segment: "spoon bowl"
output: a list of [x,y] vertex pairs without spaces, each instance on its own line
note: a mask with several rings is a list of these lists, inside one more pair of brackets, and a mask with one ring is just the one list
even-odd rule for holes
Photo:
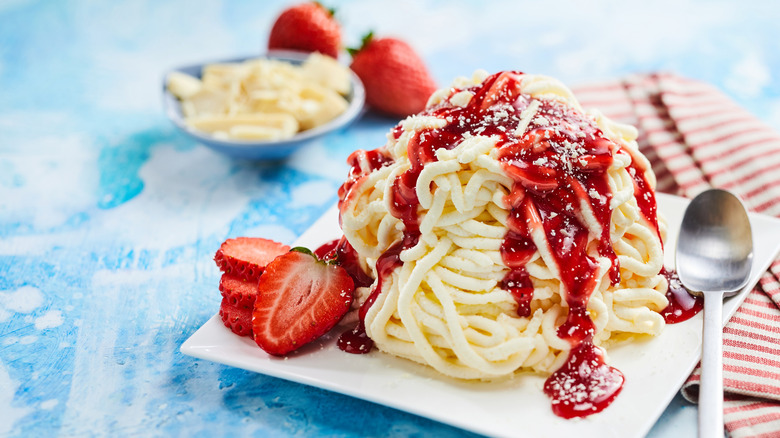
[[712,189],[702,193],[691,201],[686,210],[682,223],[677,245],[676,260],[677,271],[683,285],[693,294],[712,292],[723,293],[727,296],[735,294],[747,284],[752,264],[753,243],[751,227],[745,208],[736,196],[727,191],[719,189]]
[[692,200],[685,212],[678,239],[675,259],[677,272],[681,282],[692,294],[703,295],[704,305],[702,356],[702,370],[700,382],[698,423],[699,427],[699,437],[723,436],[723,380],[722,359],[723,297],[735,294],[747,285],[753,263],[753,243],[751,226],[744,206],[736,196],[725,190],[712,189],[702,193]]

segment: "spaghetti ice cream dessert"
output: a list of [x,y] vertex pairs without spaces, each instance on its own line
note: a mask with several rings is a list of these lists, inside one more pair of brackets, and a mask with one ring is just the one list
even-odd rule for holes
[[339,191],[340,223],[345,236],[330,253],[356,278],[359,324],[339,338],[339,346],[347,352],[364,353],[373,348],[427,365],[445,375],[462,379],[495,379],[521,371],[539,372],[547,378],[544,387],[558,416],[581,417],[602,410],[619,394],[624,376],[606,362],[604,347],[623,334],[658,334],[664,329],[668,282],[663,270],[664,223],[658,220],[654,191],[655,177],[646,158],[638,151],[635,128],[613,122],[596,111],[584,111],[571,91],[554,78],[516,72],[476,73],[470,78],[460,78],[432,95],[425,110],[402,121],[389,133],[386,145],[371,151],[358,150],[349,157],[350,174]]

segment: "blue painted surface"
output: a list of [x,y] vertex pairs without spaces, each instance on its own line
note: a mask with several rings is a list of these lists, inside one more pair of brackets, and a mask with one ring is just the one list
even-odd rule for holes
[[[285,4],[277,1],[159,2],[120,1],[99,3],[12,0],[0,2],[0,407],[0,436],[72,436],[152,434],[198,436],[237,434],[251,436],[469,436],[460,430],[359,400],[183,356],[177,347],[218,309],[218,272],[210,258],[225,237],[254,234],[290,243],[335,201],[335,191],[346,173],[345,157],[354,149],[378,147],[395,121],[369,114],[349,128],[311,143],[287,161],[263,163],[226,159],[176,131],[162,113],[159,86],[162,72],[179,65],[262,52],[272,20]],[[350,46],[371,28],[383,35],[401,35],[421,52],[440,85],[476,69],[515,69],[552,75],[572,84],[640,71],[668,70],[711,82],[776,129],[780,129],[780,41],[776,28],[780,11],[772,2],[664,1],[630,5],[604,0],[586,2],[450,1],[371,1],[335,1]],[[696,409],[676,398],[651,433],[653,437],[693,435]]]

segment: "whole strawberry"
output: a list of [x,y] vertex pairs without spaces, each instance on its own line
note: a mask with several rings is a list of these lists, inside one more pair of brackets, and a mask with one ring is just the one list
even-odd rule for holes
[[436,89],[436,85],[422,60],[408,44],[395,38],[374,38],[371,32],[363,40],[362,48],[350,51],[353,58],[350,68],[357,74],[365,86],[367,103],[376,110],[395,116],[403,117],[422,111],[429,97]]
[[316,2],[309,2],[290,7],[282,12],[275,22],[270,32],[268,44],[268,49],[282,49],[309,52],[319,52],[337,59],[341,46],[341,30],[338,22],[334,19],[333,12]]

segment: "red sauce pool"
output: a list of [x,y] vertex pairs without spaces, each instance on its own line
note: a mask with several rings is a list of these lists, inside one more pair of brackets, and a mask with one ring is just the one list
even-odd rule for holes
[[621,372],[605,363],[600,349],[588,341],[579,344],[569,352],[569,357],[566,363],[549,377],[544,384],[544,392],[552,399],[552,409],[555,414],[564,418],[584,417],[599,412],[614,401],[622,388],[624,377]]
[[[501,247],[502,260],[509,270],[500,285],[516,299],[518,316],[530,316],[534,287],[525,266],[537,249],[533,235],[545,234],[544,245],[552,256],[566,290],[565,297],[569,310],[567,320],[558,328],[558,335],[572,344],[567,362],[547,379],[544,391],[551,397],[554,413],[565,418],[586,416],[601,411],[613,401],[620,391],[624,380],[622,373],[604,362],[602,350],[592,343],[594,326],[586,307],[596,284],[599,266],[591,251],[610,260],[609,280],[614,286],[620,282],[620,267],[610,241],[611,195],[608,185],[607,170],[616,154],[630,153],[609,139],[589,117],[562,103],[551,100],[536,101],[538,109],[523,131],[516,133],[524,110],[532,104],[530,96],[521,93],[521,73],[501,72],[488,77],[483,83],[468,89],[474,96],[465,108],[445,103],[425,110],[423,114],[451,120],[445,127],[417,132],[410,140],[407,152],[411,166],[392,183],[390,213],[404,224],[404,237],[377,259],[378,277],[368,298],[360,309],[360,322],[356,328],[341,335],[339,345],[343,351],[366,354],[374,343],[365,335],[364,318],[369,308],[375,302],[385,280],[401,264],[400,253],[418,243],[420,235],[417,213],[419,205],[415,190],[417,180],[424,165],[436,160],[435,150],[453,148],[468,135],[496,136],[499,162],[515,183],[504,201],[511,206],[507,232]],[[381,149],[353,153],[348,160],[353,169],[339,192],[341,203],[350,196],[351,188],[368,173],[391,162]],[[656,201],[644,176],[645,170],[634,159],[629,171],[633,178],[638,207],[647,221],[658,232]],[[667,321],[673,322],[680,309],[687,316],[689,306],[672,293]],[[580,219],[587,214],[599,225],[591,229]],[[593,249],[588,235],[595,232],[598,236]],[[403,133],[400,124],[392,132],[396,139]]]
[[682,285],[676,271],[663,268],[661,274],[665,276],[669,284],[666,296],[669,302],[667,306],[661,313],[667,323],[672,324],[682,322],[689,319],[694,316],[703,309],[703,296],[692,296]]
[[338,346],[343,352],[354,354],[364,354],[368,353],[373,349],[374,341],[367,335],[364,324],[364,320],[362,318],[355,328],[344,332],[340,335],[337,341]]

